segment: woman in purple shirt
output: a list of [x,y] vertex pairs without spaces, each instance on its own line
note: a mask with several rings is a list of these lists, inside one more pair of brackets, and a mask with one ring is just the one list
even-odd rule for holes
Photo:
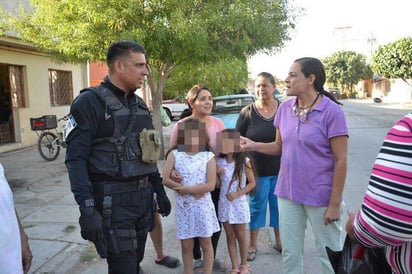
[[293,97],[280,105],[274,121],[276,129],[276,141],[271,143],[258,143],[242,137],[241,144],[242,149],[276,155],[281,155],[281,161],[279,174],[275,192],[278,197],[280,230],[281,230],[283,273],[303,273],[303,257],[304,243],[307,221],[311,224],[320,258],[323,273],[334,273],[324,248],[328,246],[334,250],[340,250],[342,246],[341,239],[342,223],[341,219],[342,209],[342,195],[346,177],[348,133],[345,116],[339,102],[323,88],[326,78],[324,68],[321,62],[315,58],[306,57],[295,60],[289,71],[286,79],[287,95]]

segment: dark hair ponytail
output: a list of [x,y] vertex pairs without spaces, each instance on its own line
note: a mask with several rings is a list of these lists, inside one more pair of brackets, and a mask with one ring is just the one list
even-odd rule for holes
[[326,96],[337,104],[340,105],[344,105],[336,99],[332,94],[327,91],[323,89],[323,86],[322,89],[319,91],[318,91],[321,95],[325,95]]
[[332,100],[334,102],[339,105],[342,105],[334,96],[325,90],[323,86],[324,86],[326,79],[326,75],[323,64],[322,64],[320,60],[312,57],[304,57],[302,58],[296,59],[295,62],[300,64],[301,70],[301,72],[306,76],[304,77],[308,77],[312,74],[315,76],[314,87],[316,91]]

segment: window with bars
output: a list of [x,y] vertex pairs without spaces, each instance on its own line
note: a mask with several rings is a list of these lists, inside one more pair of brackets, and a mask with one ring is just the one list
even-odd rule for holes
[[24,67],[20,66],[8,65],[9,80],[9,84],[10,86],[11,96],[12,106],[16,108],[22,108],[26,107],[24,92],[23,68]]
[[73,99],[72,71],[67,71],[55,70],[49,69],[49,84],[50,94],[51,106],[57,106],[70,105]]

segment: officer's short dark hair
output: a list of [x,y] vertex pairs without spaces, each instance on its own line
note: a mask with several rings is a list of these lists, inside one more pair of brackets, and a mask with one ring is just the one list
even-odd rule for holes
[[109,68],[113,65],[116,59],[128,56],[130,52],[134,52],[146,54],[145,50],[143,46],[135,42],[131,41],[120,41],[112,43],[107,52],[107,64]]

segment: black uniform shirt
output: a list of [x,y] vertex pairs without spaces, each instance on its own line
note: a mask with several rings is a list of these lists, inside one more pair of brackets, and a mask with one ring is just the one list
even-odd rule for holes
[[[94,198],[93,197],[90,183],[91,179],[88,171],[88,161],[93,143],[96,137],[111,137],[114,127],[113,119],[104,119],[107,114],[106,105],[104,101],[93,91],[88,90],[80,93],[76,98],[71,106],[70,113],[75,121],[76,125],[72,131],[68,135],[66,140],[67,144],[67,149],[65,163],[68,170],[72,191],[78,204],[82,206],[82,201]],[[126,96],[125,92],[113,85],[106,77],[101,84],[109,88],[122,104],[129,108],[128,103],[130,99],[134,99],[135,95],[133,91],[129,92]],[[159,172],[153,174],[149,177],[155,176],[157,182],[161,181]],[[105,178],[108,180],[120,180],[124,178]],[[104,174],[98,180],[104,180]],[[125,121],[124,125],[127,126],[128,121]],[[100,125],[104,122],[104,126]]]

